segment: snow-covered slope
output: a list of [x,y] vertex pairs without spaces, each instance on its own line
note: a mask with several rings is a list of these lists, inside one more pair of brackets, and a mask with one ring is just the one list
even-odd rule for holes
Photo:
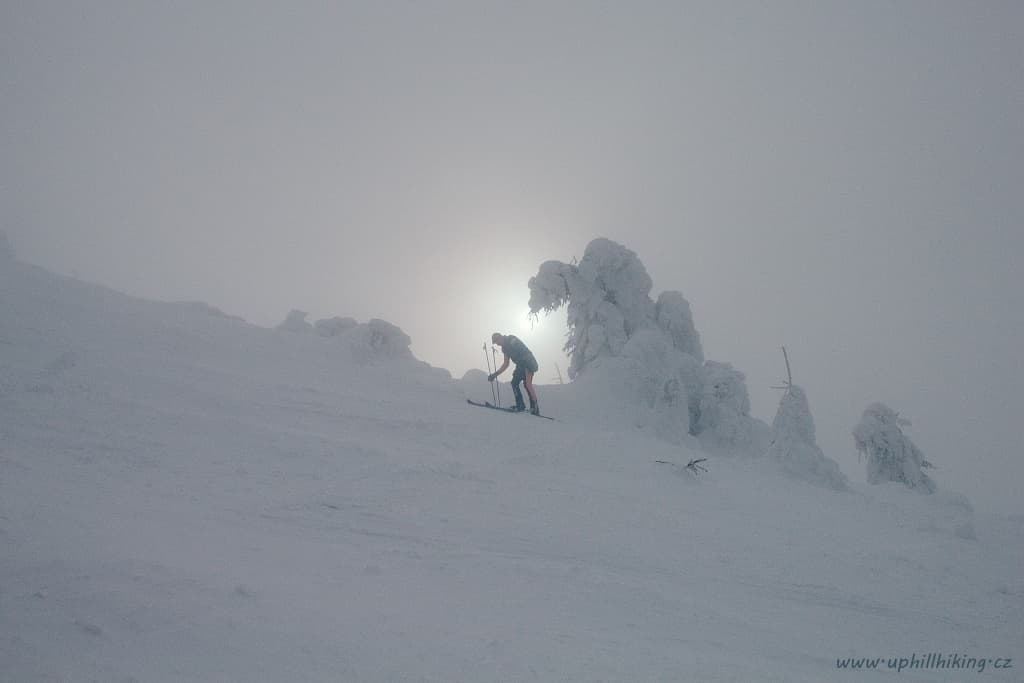
[[[258,328],[201,305],[145,302],[7,260],[0,266],[0,681],[800,681],[892,679],[887,660],[938,653],[986,659],[985,680],[1021,680],[1024,669],[1024,519],[973,518],[968,502],[952,494],[917,495],[895,484],[837,492],[788,478],[767,460],[711,456],[705,475],[681,467],[701,452],[668,444],[608,414],[614,407],[593,387],[540,387],[541,404],[558,422],[470,407],[464,397],[490,398],[487,382],[458,381],[411,358],[377,356],[342,339]],[[974,681],[980,664],[959,669],[903,668],[900,681]],[[840,671],[838,658],[882,658],[878,673]]]

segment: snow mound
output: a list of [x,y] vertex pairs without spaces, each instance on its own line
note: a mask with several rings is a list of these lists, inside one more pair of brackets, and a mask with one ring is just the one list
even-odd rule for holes
[[[487,373],[482,370],[475,368],[468,369],[459,381],[460,386],[467,398],[474,398],[474,400],[491,400],[490,396],[484,396],[490,392]],[[478,399],[475,397],[482,397]]]

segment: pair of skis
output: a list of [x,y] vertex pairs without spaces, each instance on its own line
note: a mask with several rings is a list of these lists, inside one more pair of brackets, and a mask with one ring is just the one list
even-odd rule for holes
[[511,413],[526,412],[534,416],[554,421],[556,419],[549,416],[538,414],[529,413],[528,411],[519,411],[512,407],[503,407],[495,405],[489,402],[478,402],[471,399],[467,399],[467,403],[474,406],[483,407],[505,412]]

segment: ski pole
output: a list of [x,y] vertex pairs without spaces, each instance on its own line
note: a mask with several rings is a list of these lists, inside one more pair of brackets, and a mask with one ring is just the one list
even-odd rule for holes
[[[485,361],[487,365],[488,371],[489,376],[493,371],[491,367],[491,360],[486,353],[487,349],[486,344],[484,342],[483,349],[485,356]],[[489,382],[492,390],[492,397],[497,403],[497,398],[495,390],[495,385],[493,381]]]
[[[496,403],[498,407],[501,407],[500,396],[500,384],[495,384],[497,394],[496,397]],[[494,362],[494,367],[496,371],[497,368],[496,353],[496,349],[492,344],[492,354]]]

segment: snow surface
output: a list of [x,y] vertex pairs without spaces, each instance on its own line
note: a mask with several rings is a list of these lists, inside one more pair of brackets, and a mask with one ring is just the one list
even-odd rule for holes
[[[895,671],[839,671],[836,659],[936,653],[1012,659],[1013,669],[901,671],[899,681],[1024,680],[1024,518],[975,517],[967,500],[954,494],[917,495],[900,484],[868,486],[859,472],[843,492],[789,478],[772,459],[706,454],[692,438],[677,446],[656,437],[649,415],[616,403],[596,377],[573,385],[539,387],[541,407],[558,422],[470,407],[464,398],[491,399],[481,371],[457,380],[379,342],[381,329],[401,340],[397,326],[363,326],[364,333],[316,334],[259,328],[202,305],[143,301],[0,258],[0,680],[16,682],[115,681],[761,681],[894,680]],[[684,464],[708,456],[706,474],[693,474]],[[357,329],[347,321],[328,330]]]

